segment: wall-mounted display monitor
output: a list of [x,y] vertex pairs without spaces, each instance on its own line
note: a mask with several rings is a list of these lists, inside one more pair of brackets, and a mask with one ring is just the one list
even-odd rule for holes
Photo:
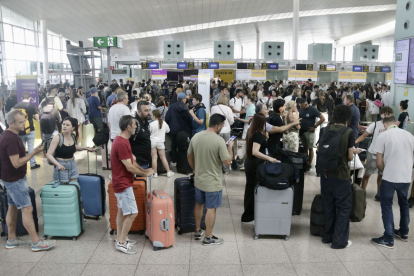
[[151,63],[142,63],[141,65],[143,70],[144,69],[159,69],[159,63],[153,63],[149,62]]
[[186,62],[178,62],[177,65],[177,69],[188,69],[188,63]]
[[320,71],[336,71],[336,65],[329,65],[321,64],[319,70]]
[[410,40],[410,51],[408,63],[408,71],[407,84],[411,84],[414,85],[414,38],[413,38],[411,39]]
[[395,51],[395,57],[394,78],[394,83],[399,84],[404,84],[408,83],[408,65],[410,54],[410,39],[405,39],[407,40],[400,40],[396,42]]
[[261,69],[277,70],[278,70],[278,63],[262,63],[261,65]]
[[381,72],[386,73],[390,73],[391,71],[391,67],[386,66],[382,66],[381,68]]
[[353,72],[369,72],[369,66],[363,65],[354,65],[353,68]]
[[296,64],[296,70],[307,70],[307,65],[305,64]]
[[219,62],[202,62],[201,67],[201,69],[219,69]]
[[237,69],[248,69],[248,63],[237,63]]

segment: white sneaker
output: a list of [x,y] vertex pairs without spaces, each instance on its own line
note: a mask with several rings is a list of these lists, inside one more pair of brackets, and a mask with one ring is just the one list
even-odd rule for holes
[[158,174],[156,172],[153,176],[153,178],[157,178],[158,176]]
[[117,250],[118,250],[126,254],[135,254],[138,252],[133,249],[132,250],[132,245],[130,243],[126,242],[124,244],[120,244],[117,240],[115,244]]
[[110,173],[108,178],[111,180],[112,180],[112,173]]
[[48,162],[48,159],[47,158],[43,158],[44,163],[45,162]]
[[347,244],[346,248],[350,248],[348,247],[352,246],[352,241],[350,240],[348,240],[348,244]]
[[177,166],[177,163],[175,162],[171,162],[171,166],[177,167],[175,166]]
[[167,173],[167,176],[168,178],[173,176],[175,174],[173,173],[175,172],[171,171]]

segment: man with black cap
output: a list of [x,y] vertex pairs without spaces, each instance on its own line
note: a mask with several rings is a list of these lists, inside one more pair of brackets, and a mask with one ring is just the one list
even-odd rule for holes
[[[301,119],[301,128],[299,134],[306,153],[309,155],[309,164],[308,168],[310,170],[314,155],[313,146],[314,148],[315,133],[315,129],[321,125],[325,121],[325,117],[314,107],[309,105],[305,98],[297,98],[297,102],[300,106],[299,116]],[[315,122],[317,117],[321,118],[315,125]]]
[[165,122],[169,125],[170,129],[169,134],[172,140],[171,149],[171,157],[172,165],[175,166],[177,161],[177,142],[176,137],[179,132],[184,131],[190,136],[192,132],[192,121],[193,119],[189,112],[189,109],[186,104],[186,95],[181,91],[177,96],[177,102],[173,103],[168,110],[165,117]]

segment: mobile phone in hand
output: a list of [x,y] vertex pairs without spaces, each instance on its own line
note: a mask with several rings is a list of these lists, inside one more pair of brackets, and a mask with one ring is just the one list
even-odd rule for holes
[[234,141],[237,136],[234,135],[230,137],[230,138],[226,143],[227,146],[229,144],[227,143]]

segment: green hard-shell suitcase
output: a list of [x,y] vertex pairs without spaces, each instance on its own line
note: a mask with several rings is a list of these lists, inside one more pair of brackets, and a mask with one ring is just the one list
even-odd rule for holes
[[[81,234],[85,227],[80,188],[78,182],[64,182],[60,181],[53,181],[42,188],[41,195],[43,212],[44,232],[45,237],[49,236],[62,237],[72,237],[74,241]],[[60,171],[59,173],[59,179],[60,177]]]

